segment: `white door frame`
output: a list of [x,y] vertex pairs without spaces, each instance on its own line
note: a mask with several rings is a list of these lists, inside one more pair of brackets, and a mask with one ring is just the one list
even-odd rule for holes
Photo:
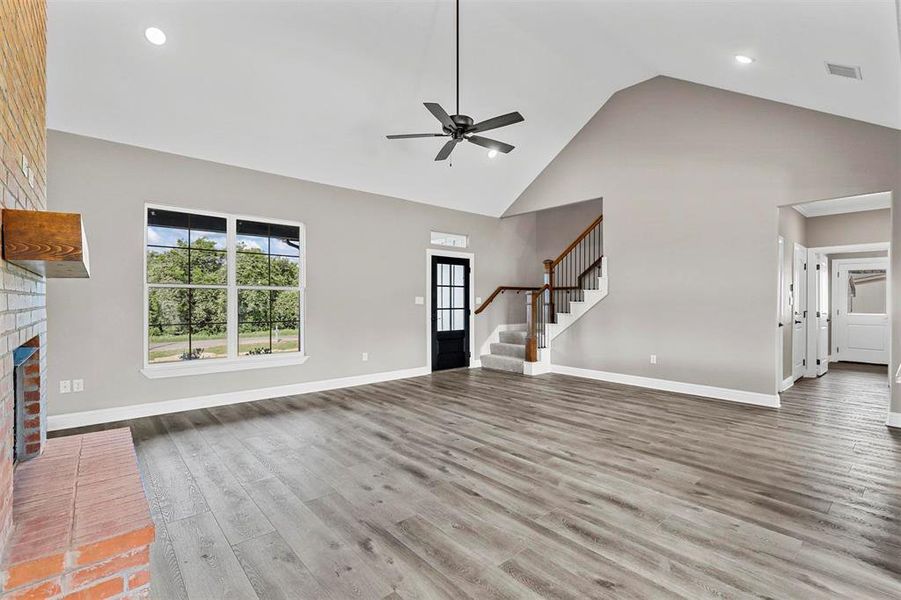
[[441,256],[468,259],[470,268],[469,283],[469,300],[470,312],[468,316],[470,324],[469,346],[470,350],[470,368],[479,366],[475,348],[475,321],[474,317],[475,297],[475,253],[430,248],[426,250],[426,288],[425,299],[426,345],[425,364],[428,371],[432,373],[432,337],[431,333],[432,324],[431,319],[432,287],[431,264],[433,256]]
[[[884,257],[855,258],[839,259],[833,261],[833,267],[837,271],[842,267],[846,267],[850,265],[870,266],[876,269],[885,268],[887,277],[886,286],[886,315],[890,323],[890,305],[888,301],[889,285],[888,274],[890,262],[888,256]],[[839,303],[844,301],[842,297],[846,292],[846,288],[839,288],[838,281],[835,277],[832,281],[832,307],[831,305],[833,329],[832,330],[832,343],[830,349],[833,361],[838,360],[840,352],[838,346],[838,337],[836,334],[836,328],[839,321],[839,317],[837,310]],[[889,348],[891,343],[891,338],[889,334]],[[846,314],[842,317],[847,318]]]
[[[801,257],[802,264],[806,265],[808,260],[808,249],[796,241],[793,246],[792,267],[792,279],[793,283],[792,294],[792,320],[791,324],[792,330],[792,380],[794,381],[806,375],[807,354],[808,342],[807,321],[808,282],[806,269],[801,269],[795,272],[798,265],[798,257]],[[795,357],[796,347],[800,346],[799,341],[803,344],[804,365],[796,370]],[[801,311],[803,324],[799,335],[795,335],[795,311]],[[797,280],[797,289],[793,286]],[[797,303],[793,300],[797,294]]]
[[[808,265],[815,265],[817,255],[824,255],[862,252],[885,251],[890,252],[891,242],[877,242],[873,243],[856,244],[808,248]],[[808,343],[806,351],[807,368],[805,372],[805,377],[817,377],[816,365],[817,353],[817,346],[815,334],[815,328],[808,327]],[[816,315],[816,294],[807,293],[807,310],[809,315]],[[816,282],[816,269],[808,267],[808,291],[812,290]],[[887,307],[891,307],[891,277],[892,277],[890,260],[887,271],[887,286],[888,292]],[[892,328],[891,319],[889,319],[889,339],[892,340]],[[889,365],[893,364],[890,345],[889,350]]]
[[778,278],[777,289],[778,289],[777,314],[776,318],[777,324],[776,349],[776,385],[777,392],[781,392],[789,387],[783,379],[784,343],[785,336],[784,331],[785,323],[783,320],[785,306],[784,283],[785,270],[784,265],[785,251],[785,241],[783,236],[779,235],[777,240],[778,258],[777,274]]

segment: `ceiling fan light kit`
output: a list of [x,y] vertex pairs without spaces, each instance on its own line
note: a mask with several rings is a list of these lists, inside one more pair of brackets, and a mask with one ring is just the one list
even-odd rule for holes
[[442,133],[429,133],[388,135],[387,139],[402,139],[440,137],[450,137],[438,153],[434,161],[442,161],[447,159],[459,142],[464,141],[472,143],[488,149],[489,155],[493,157],[497,152],[508,153],[514,149],[513,145],[474,134],[525,121],[520,112],[513,112],[476,123],[472,117],[460,114],[459,105],[460,81],[459,12],[459,0],[456,0],[456,114],[450,115],[437,103],[425,102],[425,106],[442,125]]

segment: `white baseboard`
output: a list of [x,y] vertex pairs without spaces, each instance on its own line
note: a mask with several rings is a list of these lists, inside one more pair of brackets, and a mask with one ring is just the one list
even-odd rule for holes
[[901,428],[901,413],[889,412],[887,421],[886,425],[890,427]]
[[552,372],[562,374],[628,385],[686,394],[772,408],[780,408],[780,399],[778,394],[768,394],[667,380],[564,366],[560,365],[552,365]]
[[791,375],[784,379],[781,384],[780,388],[780,392],[784,392],[793,386],[795,382],[795,378]]
[[278,386],[179,399],[47,416],[47,427],[49,431],[59,430],[157,415],[181,412],[185,411],[287,396],[311,393],[421,376],[429,374],[428,366],[406,369]]

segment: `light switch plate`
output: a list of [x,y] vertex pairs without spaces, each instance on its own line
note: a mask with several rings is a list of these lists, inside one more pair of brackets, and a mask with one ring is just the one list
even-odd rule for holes
[[482,298],[480,297],[476,297],[475,299],[475,303],[478,305],[480,305],[482,302]]
[[84,379],[73,379],[72,382],[72,392],[80,392],[84,391]]
[[59,385],[59,394],[71,393],[71,380],[60,380]]
[[362,352],[362,360],[363,362],[367,362],[369,358],[368,352],[364,352],[363,354]]
[[416,296],[414,299],[415,304],[418,305],[423,305],[424,303],[424,297],[422,296]]

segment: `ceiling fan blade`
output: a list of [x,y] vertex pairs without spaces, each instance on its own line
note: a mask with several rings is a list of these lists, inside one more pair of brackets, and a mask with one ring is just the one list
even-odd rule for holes
[[509,153],[515,148],[514,146],[506,143],[483,137],[474,135],[467,138],[467,141],[486,148],[504,153]]
[[442,137],[446,137],[448,134],[444,134],[422,133],[424,134],[402,134],[386,135],[387,139],[406,139],[419,138]]
[[475,124],[466,130],[468,132],[476,133],[498,128],[524,121],[524,117],[518,112],[514,112],[489,119]]
[[424,105],[442,124],[445,127],[452,130],[456,129],[457,127],[446,111],[437,103],[430,103],[426,102]]
[[442,161],[447,159],[456,146],[456,145],[460,140],[456,138],[450,140],[444,145],[436,156],[435,161]]

